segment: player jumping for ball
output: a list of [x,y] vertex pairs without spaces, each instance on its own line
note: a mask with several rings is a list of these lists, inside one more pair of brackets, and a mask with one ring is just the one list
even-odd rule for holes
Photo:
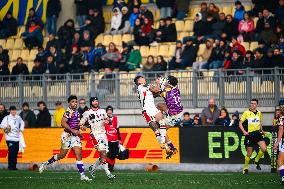
[[276,121],[276,125],[278,128],[278,135],[277,140],[273,147],[274,150],[279,150],[278,159],[278,169],[280,173],[281,179],[281,184],[284,185],[284,137],[283,133],[284,119],[284,106],[282,107],[281,108],[281,112],[279,116]]
[[111,173],[108,168],[108,164],[106,160],[107,156],[108,148],[108,142],[106,134],[105,125],[106,122],[108,122],[108,117],[105,110],[100,108],[99,105],[99,101],[97,97],[91,97],[90,100],[90,109],[85,112],[84,113],[82,118],[80,122],[80,124],[84,129],[84,125],[87,123],[90,125],[91,129],[90,133],[92,141],[95,147],[98,151],[100,155],[100,156],[95,163],[89,167],[89,171],[92,177],[95,177],[95,172],[97,168],[101,165],[106,174],[106,175],[108,179],[112,179],[116,177],[115,175],[111,174]]
[[77,97],[72,95],[68,98],[69,107],[64,114],[62,120],[62,126],[64,127],[64,131],[61,136],[61,149],[59,154],[55,155],[50,159],[46,162],[44,162],[40,165],[39,169],[39,173],[42,173],[46,168],[46,166],[51,164],[59,160],[64,158],[70,149],[72,149],[76,157],[76,162],[77,168],[80,174],[82,182],[83,181],[89,181],[93,180],[89,178],[85,175],[84,170],[84,165],[82,161],[82,150],[80,138],[82,138],[82,136],[80,132],[80,125],[79,127],[80,116],[79,112],[77,110]]
[[[240,120],[239,127],[245,137],[244,144],[246,146],[247,154],[245,157],[245,161],[244,165],[243,174],[247,175],[248,173],[248,165],[253,151],[253,147],[259,145],[260,149],[254,161],[256,165],[256,169],[261,170],[260,166],[259,161],[264,154],[267,150],[267,146],[264,139],[263,135],[264,133],[262,129],[262,114],[258,109],[257,111],[258,100],[256,99],[252,99],[250,103],[250,108],[243,113],[241,118]],[[248,129],[246,131],[244,128],[243,124],[246,124]]]
[[[146,81],[144,77],[142,76],[137,76],[134,80],[134,82],[137,87],[138,96],[142,107],[142,114],[150,128],[154,131],[156,137],[159,144],[160,144],[161,148],[165,149],[167,154],[167,158],[169,158],[172,154],[171,145],[174,149],[174,147],[172,143],[166,145],[166,130],[165,121],[162,113],[158,110],[156,106],[155,106],[153,93],[150,90],[150,85],[146,85]],[[160,133],[164,133],[163,135]]]

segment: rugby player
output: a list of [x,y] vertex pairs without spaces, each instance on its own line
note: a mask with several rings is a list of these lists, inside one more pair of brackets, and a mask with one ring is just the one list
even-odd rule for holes
[[80,132],[80,125],[79,127],[80,116],[79,112],[77,110],[77,97],[72,95],[68,98],[69,107],[64,114],[62,120],[62,126],[64,127],[64,131],[61,136],[61,146],[60,153],[56,155],[55,155],[46,162],[44,162],[40,165],[39,169],[39,173],[42,173],[46,168],[46,166],[51,164],[59,160],[64,158],[70,149],[72,149],[76,157],[76,165],[81,177],[80,177],[82,181],[88,181],[92,180],[85,175],[84,170],[84,165],[82,161],[82,150],[80,138],[81,140],[83,137]]
[[278,159],[278,169],[280,173],[281,180],[281,184],[284,185],[284,148],[283,135],[284,117],[284,105],[282,108],[281,106],[281,111],[276,121],[276,125],[274,126],[278,127],[278,131],[277,140],[273,147],[274,150],[279,150]]
[[[261,170],[261,168],[259,162],[260,159],[264,154],[267,150],[267,147],[263,136],[265,133],[263,132],[262,125],[262,114],[258,109],[257,111],[258,100],[256,99],[252,99],[250,103],[250,108],[243,113],[241,118],[240,120],[239,127],[245,137],[244,144],[246,148],[247,153],[245,157],[245,161],[244,165],[243,174],[247,175],[248,173],[248,165],[253,151],[253,147],[259,145],[260,149],[254,161],[256,165],[256,169]],[[244,124],[247,125],[247,130],[244,129]]]
[[154,131],[156,138],[162,149],[165,149],[167,154],[170,153],[170,148],[167,146],[166,141],[166,137],[165,135],[161,135],[160,131],[160,127],[166,131],[165,122],[163,115],[157,108],[156,106],[155,106],[153,93],[150,90],[150,85],[146,85],[146,81],[144,77],[142,76],[137,76],[134,80],[134,82],[137,87],[137,91],[139,100],[142,107],[142,114],[150,128]]
[[108,179],[112,179],[116,177],[115,175],[111,174],[110,170],[109,172],[107,161],[106,161],[108,149],[108,142],[106,134],[105,125],[105,124],[109,122],[107,115],[105,110],[100,108],[99,103],[99,101],[97,97],[91,97],[90,100],[90,109],[84,112],[80,124],[85,131],[84,125],[85,126],[86,124],[90,125],[90,129],[91,129],[90,133],[91,139],[95,147],[98,151],[100,155],[100,156],[95,163],[89,167],[89,171],[92,177],[95,177],[95,172],[98,167],[101,166],[105,172]]

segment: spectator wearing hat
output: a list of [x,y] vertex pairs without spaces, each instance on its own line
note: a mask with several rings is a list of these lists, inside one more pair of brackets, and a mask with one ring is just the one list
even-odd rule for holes
[[198,70],[203,69],[203,67],[208,61],[211,55],[213,48],[213,46],[214,40],[210,38],[208,40],[207,38],[206,44],[206,48],[204,48],[204,50],[197,55],[200,57],[199,61],[194,62],[192,66],[193,70]]
[[5,105],[1,103],[0,104],[0,123],[1,123],[4,117],[8,115],[9,115],[9,113],[6,109]]
[[0,127],[4,130],[6,142],[8,147],[8,169],[11,170],[17,170],[16,166],[17,164],[17,157],[19,149],[19,142],[21,137],[21,133],[23,133],[24,129],[24,122],[21,117],[17,114],[17,110],[15,106],[12,106],[9,108],[10,114],[4,117],[1,123]]
[[171,16],[172,12],[172,8],[175,2],[174,0],[156,0],[156,4],[157,6],[160,10],[160,18],[166,18]]
[[33,111],[29,108],[29,104],[26,102],[25,101],[22,105],[22,110],[20,114],[19,114],[20,116],[23,120],[25,124],[25,128],[35,128],[36,118],[36,116]]
[[39,26],[41,32],[44,27],[44,25],[40,17],[36,15],[35,9],[34,8],[30,8],[29,11],[29,16],[28,16],[25,28],[25,32],[28,32],[32,24],[33,21],[35,25]]
[[47,107],[46,106],[45,102],[41,101],[37,103],[38,109],[39,107],[39,113],[37,115],[36,123],[36,127],[39,128],[51,127],[51,116]]
[[53,116],[54,123],[54,127],[62,127],[61,122],[62,119],[65,112],[65,110],[62,104],[62,102],[58,101],[55,104],[55,110]]
[[41,29],[39,25],[33,20],[32,20],[29,27],[25,32],[21,34],[21,36],[24,42],[26,47],[30,49],[32,49],[34,47],[41,47],[43,43],[43,37]]
[[169,63],[169,70],[173,70],[177,68],[181,68],[181,63],[182,59],[181,59],[183,48],[183,46],[182,41],[178,40],[177,42],[176,40],[176,46],[175,51],[172,57],[172,58]]
[[118,34],[119,28],[121,26],[122,20],[122,14],[119,8],[117,7],[113,9],[113,15],[111,21],[111,26],[109,30],[105,32],[107,33],[105,34],[110,34],[115,35],[113,34]]
[[2,23],[0,25],[0,39],[5,39],[11,36],[13,36],[17,35],[17,30],[18,24],[16,19],[15,19],[10,11],[9,10],[3,19]]
[[168,17],[164,20],[166,21],[165,24],[165,28],[163,29],[162,36],[163,42],[175,42],[177,39],[177,34],[176,27],[174,23],[172,23],[172,18],[170,17]]
[[84,22],[87,16],[88,12],[88,4],[87,0],[74,0],[74,2],[76,6],[76,19],[80,27],[82,27],[84,24]]
[[50,0],[47,2],[46,19],[46,23],[47,33],[50,34],[56,34],[57,29],[56,25],[59,14],[61,10],[61,4],[60,0]]
[[197,13],[195,16],[193,28],[194,36],[197,38],[203,37],[205,34],[206,27],[205,23],[206,22],[202,20],[202,15],[201,13]]
[[131,32],[131,28],[129,20],[130,16],[130,14],[128,10],[127,6],[124,6],[124,8],[123,6],[121,10],[122,14],[122,19],[121,24],[118,30],[118,34],[127,34]]
[[190,116],[189,112],[185,112],[183,115],[183,119],[180,124],[181,127],[188,127],[193,126],[193,119],[190,118]]
[[244,17],[245,9],[241,2],[239,1],[235,1],[235,5],[234,20],[235,18],[238,22],[239,21],[243,20]]
[[153,24],[154,20],[154,17],[152,12],[147,8],[146,4],[141,4],[140,9],[140,14],[142,19],[147,18],[149,19],[152,24]]

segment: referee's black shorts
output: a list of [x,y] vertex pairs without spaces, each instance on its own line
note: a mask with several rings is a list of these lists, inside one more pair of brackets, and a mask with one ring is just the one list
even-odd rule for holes
[[263,135],[259,132],[261,131],[252,131],[254,132],[250,132],[249,135],[245,136],[244,145],[247,147],[253,147],[259,144],[258,143],[258,142],[263,141],[265,141]]

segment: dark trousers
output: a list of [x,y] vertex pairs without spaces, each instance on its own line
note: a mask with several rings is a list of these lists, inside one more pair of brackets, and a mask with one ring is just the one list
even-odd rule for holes
[[16,170],[17,160],[17,156],[19,149],[19,142],[11,141],[6,141],[8,148],[8,169],[11,170]]
[[115,160],[119,152],[119,143],[118,141],[116,142],[108,142],[109,151],[107,155],[107,157],[108,167],[110,171],[113,171],[115,162]]

